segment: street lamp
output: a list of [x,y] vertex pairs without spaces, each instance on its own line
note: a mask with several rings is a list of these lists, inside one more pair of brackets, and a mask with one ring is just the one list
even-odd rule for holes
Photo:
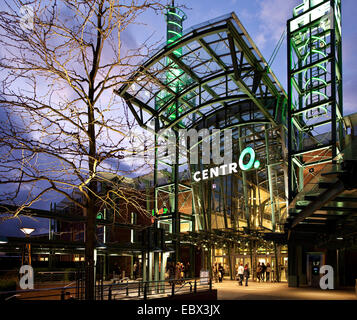
[[[24,265],[24,263],[26,252],[27,250],[28,258],[28,264],[31,265],[31,245],[30,243],[26,243],[24,253],[23,251],[22,260],[22,265]],[[19,229],[24,233],[26,238],[28,238],[29,237],[31,233],[35,231],[35,228],[24,227]]]
[[19,229],[26,235],[27,236],[28,236],[33,232],[35,231],[35,228],[32,228],[24,227]]

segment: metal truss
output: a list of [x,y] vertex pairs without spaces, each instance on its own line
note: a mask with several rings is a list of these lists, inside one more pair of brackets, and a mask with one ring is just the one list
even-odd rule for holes
[[[227,108],[239,101],[251,100],[265,119],[275,124],[281,122],[281,115],[284,98],[284,91],[273,73],[267,68],[267,64],[234,13],[208,22],[192,29],[184,34],[174,42],[163,47],[150,59],[142,65],[136,73],[129,79],[128,83],[115,92],[124,98],[140,125],[149,129],[153,127],[148,124],[154,119],[159,119],[159,130],[170,128],[189,128],[199,121],[223,107]],[[180,90],[174,90],[173,84],[180,83]],[[179,50],[183,52],[178,56],[173,54]],[[145,116],[142,110],[149,114]],[[172,107],[177,104],[177,108]]]
[[294,17],[288,21],[288,134],[289,172],[289,200],[292,201],[296,194],[301,191],[308,181],[312,179],[323,166],[335,159],[342,149],[343,130],[342,91],[341,12],[341,0],[305,0],[302,4],[294,9]]
[[[187,232],[213,232],[212,225],[215,214],[212,201],[214,181],[196,184],[192,181],[191,172],[202,169],[202,164],[189,164],[189,150],[183,152],[179,150],[178,129],[204,129],[219,128],[223,134],[224,129],[232,129],[233,135],[234,161],[245,146],[252,146],[261,160],[268,158],[267,165],[253,173],[240,173],[231,179],[244,180],[244,186],[239,191],[246,200],[237,199],[230,209],[227,204],[223,205],[224,229],[242,230],[253,230],[262,225],[262,220],[267,208],[272,211],[273,230],[280,220],[279,213],[282,207],[272,201],[258,204],[258,195],[253,199],[253,184],[258,185],[258,190],[264,190],[275,198],[279,197],[285,202],[284,162],[282,156],[287,97],[281,85],[235,14],[231,13],[191,28],[185,32],[180,32],[184,15],[170,6],[167,13],[168,23],[168,41],[130,77],[126,84],[114,91],[125,100],[138,123],[143,127],[155,134],[155,172],[154,176],[155,198],[155,212],[163,205],[169,208],[167,215],[156,216],[156,223],[162,226],[170,221],[167,231],[174,236],[172,242],[176,255],[182,238],[187,240]],[[174,135],[176,143],[175,161],[171,164],[169,154],[160,151],[160,140],[168,138],[170,134]],[[218,183],[219,195],[227,203],[223,190],[228,182],[221,179]],[[174,24],[176,29],[171,33],[170,12],[176,13]],[[184,234],[181,227],[182,223],[191,225]],[[238,186],[233,188],[231,196],[238,194]],[[189,212],[187,206],[192,201]],[[270,147],[266,148],[265,143],[269,143]],[[261,217],[257,219],[257,211]],[[241,221],[245,221],[244,228]]]

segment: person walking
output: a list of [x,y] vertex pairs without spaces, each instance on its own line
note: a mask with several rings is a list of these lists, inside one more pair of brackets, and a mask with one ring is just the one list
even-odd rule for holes
[[138,271],[138,265],[136,261],[133,266],[133,273],[134,281],[137,277]]
[[219,277],[219,282],[222,282],[224,275],[224,269],[222,265],[221,264],[220,262],[218,267]]
[[272,269],[269,262],[268,261],[266,268],[266,281],[267,283],[270,279],[270,276]]
[[184,274],[185,270],[184,265],[183,263],[180,263],[180,279],[183,280],[184,278]]
[[264,263],[264,261],[261,266],[261,270],[262,268],[261,273],[261,279],[264,283],[265,278],[266,266]]
[[244,275],[244,268],[242,263],[238,268],[237,277],[238,281],[240,286],[244,285],[242,284]]
[[190,264],[191,263],[187,262],[185,268],[185,272],[184,270],[185,274],[185,278],[189,278],[190,276],[190,270],[191,272],[190,268]]
[[175,268],[175,280],[179,280],[180,278],[180,262],[177,262]]
[[216,283],[218,282],[218,271],[217,262],[215,262],[212,268],[213,276]]
[[257,276],[257,281],[259,281],[260,283],[261,279],[261,273],[262,269],[260,263],[260,261],[257,266],[256,272]]
[[175,266],[173,262],[169,262],[168,265],[167,269],[169,277],[169,283],[173,283],[172,282],[175,278]]
[[248,280],[250,276],[250,272],[248,264],[246,264],[244,268],[244,275],[246,282],[245,281],[245,286],[248,286]]

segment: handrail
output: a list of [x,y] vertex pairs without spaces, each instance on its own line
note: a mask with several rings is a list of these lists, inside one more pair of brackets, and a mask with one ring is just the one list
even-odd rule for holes
[[187,282],[184,280],[180,280],[184,282],[183,283],[175,292],[178,292],[182,289],[188,284],[190,284],[192,290],[192,288],[191,281]]
[[[62,288],[67,288],[71,285],[77,282],[75,281],[72,282]],[[72,286],[71,288],[73,288]]]
[[[171,295],[186,293],[185,289],[189,289],[190,293],[199,291],[197,289],[207,288],[211,289],[211,280],[207,283],[201,283],[200,278],[188,278],[186,279],[171,279],[147,281],[132,281],[126,280],[126,282],[103,284],[99,285],[100,290],[102,293],[99,297],[99,299],[106,299],[111,300],[116,297],[119,297],[132,299],[134,298],[145,299],[150,295],[162,294]],[[24,293],[28,294],[41,292],[49,294],[45,295],[33,296],[24,296],[19,299],[35,299],[58,296],[61,300],[65,300],[65,293],[72,289],[78,290],[78,286],[72,286],[77,282],[72,282],[64,287],[46,288],[41,288],[35,289],[0,292],[0,298],[4,295],[9,295],[11,296],[4,299],[6,301],[16,297],[20,297]],[[76,298],[81,299],[79,295],[76,290]],[[58,293],[50,294],[50,291],[58,291]]]
[[4,299],[6,301],[11,300],[9,299],[15,298],[20,295],[16,294],[15,295],[11,295],[11,296]]

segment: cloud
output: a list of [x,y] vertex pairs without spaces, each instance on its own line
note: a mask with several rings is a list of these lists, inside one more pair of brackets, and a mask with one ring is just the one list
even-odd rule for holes
[[273,41],[276,43],[280,38],[282,34],[286,27],[286,22],[292,15],[292,8],[296,5],[295,1],[277,0],[260,0],[259,5],[258,18],[260,21],[259,29],[260,33],[256,39],[258,46],[264,47],[268,39]]
[[255,38],[256,46],[257,44],[258,48],[262,48],[264,47],[267,40],[267,38],[265,34],[263,33],[259,33]]

